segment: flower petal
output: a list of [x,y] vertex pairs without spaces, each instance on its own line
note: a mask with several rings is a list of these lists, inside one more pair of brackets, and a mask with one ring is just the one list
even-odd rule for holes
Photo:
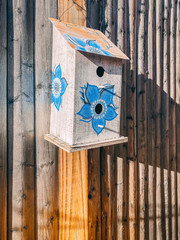
[[53,103],[55,99],[53,93],[51,89],[51,103]]
[[103,54],[107,56],[114,56],[112,54],[107,51],[103,50],[102,49]]
[[102,91],[100,95],[100,99],[104,100],[108,106],[111,102],[112,103],[113,98],[114,94],[114,86],[110,87],[112,88],[108,87],[105,87]]
[[86,42],[88,45],[98,49],[101,49],[101,45],[96,42],[98,41],[94,40],[86,40]]
[[59,111],[59,108],[61,104],[61,96],[57,97],[59,98],[55,98],[54,103],[55,106],[58,111]]
[[118,115],[115,111],[111,106],[107,106],[107,110],[106,114],[104,118],[108,121],[111,121],[116,118],[117,114]]
[[55,78],[57,78],[61,79],[62,72],[61,69],[60,64],[56,67],[55,72]]
[[80,111],[77,113],[79,115],[86,119],[88,119],[92,117],[91,109],[91,105],[89,104],[84,104]]
[[[81,47],[85,47],[86,45],[87,44],[83,41],[84,40],[79,38],[66,34],[64,34],[64,36],[68,42],[69,42],[74,45],[76,49],[81,50],[83,51],[85,49]],[[83,49],[80,49],[81,48]]]
[[53,83],[54,79],[55,79],[55,76],[52,70],[52,78],[51,82]]
[[[98,135],[101,133],[104,128],[106,124],[106,120],[103,118],[98,119],[94,118],[92,120],[92,126],[94,130],[97,134]],[[101,127],[98,126],[103,126]]]
[[91,104],[95,101],[99,99],[99,90],[97,86],[93,85],[87,84],[86,95],[87,99]]
[[61,96],[65,93],[65,91],[68,85],[66,79],[65,78],[61,78],[60,82],[61,80],[61,94],[60,92]]

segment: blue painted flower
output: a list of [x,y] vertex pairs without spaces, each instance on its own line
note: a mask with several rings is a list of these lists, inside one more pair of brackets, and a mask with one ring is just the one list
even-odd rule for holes
[[68,84],[67,83],[65,78],[62,78],[62,73],[61,69],[60,64],[59,65],[55,65],[55,66],[52,72],[52,77],[51,94],[51,103],[55,103],[54,104],[58,111],[60,106],[62,107],[62,96],[65,92]]
[[94,53],[102,55],[113,56],[112,54],[107,51],[103,50],[101,44],[97,43],[97,41],[96,40],[86,39],[82,39],[66,34],[64,34],[64,36],[68,42],[74,45],[76,50],[78,50],[88,52]]
[[77,114],[84,118],[79,121],[90,122],[92,121],[92,127],[97,134],[98,135],[101,133],[104,128],[106,124],[106,121],[111,121],[116,118],[117,114],[115,110],[118,109],[114,106],[113,101],[113,96],[115,95],[114,90],[114,86],[112,85],[105,85],[102,87],[98,88],[97,86],[93,85],[87,84],[87,87],[85,86],[80,89],[82,89],[81,94],[81,100],[82,100],[84,104],[80,111]]

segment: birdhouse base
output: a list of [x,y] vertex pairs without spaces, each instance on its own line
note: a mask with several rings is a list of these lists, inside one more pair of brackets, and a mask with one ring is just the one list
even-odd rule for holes
[[90,149],[102,147],[113,145],[119,144],[123,143],[128,142],[128,137],[121,136],[120,138],[101,142],[96,142],[89,144],[70,145],[66,143],[59,138],[51,134],[46,134],[45,136],[44,134],[44,139],[52,143],[58,147],[61,148],[69,153],[75,152],[87,149]]

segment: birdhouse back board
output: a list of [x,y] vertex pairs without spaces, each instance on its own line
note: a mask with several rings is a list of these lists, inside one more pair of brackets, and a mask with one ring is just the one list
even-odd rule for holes
[[75,104],[73,144],[80,144],[91,143],[101,141],[118,138],[120,137],[120,124],[121,102],[122,69],[122,61],[104,56],[93,54],[80,52],[76,52],[75,83],[75,91],[74,104]]

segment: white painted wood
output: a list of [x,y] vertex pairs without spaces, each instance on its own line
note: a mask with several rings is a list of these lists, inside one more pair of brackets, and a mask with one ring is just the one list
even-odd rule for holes
[[[76,68],[75,97],[74,122],[74,135],[73,144],[91,143],[100,141],[104,141],[112,139],[120,138],[120,130],[121,96],[122,72],[121,61],[115,60],[111,58],[100,56],[93,54],[89,54],[87,53],[83,54],[79,52],[76,52]],[[83,118],[77,114],[81,109],[84,104],[80,98],[81,96],[80,92],[82,87],[87,85],[87,83],[99,87],[108,84],[114,85],[114,91],[117,96],[114,95],[113,100],[114,105],[118,108],[116,112],[118,115],[114,120],[110,121],[106,121],[106,125],[102,132],[98,136],[92,127],[92,122],[88,122],[90,123],[79,121]],[[99,66],[103,67],[105,71],[103,76],[99,77],[96,72],[96,71]]]
[[59,111],[56,108],[54,104],[55,103],[51,104],[51,114],[50,133],[58,137],[65,142],[70,143],[68,144],[73,144],[73,125],[74,103],[74,95],[75,73],[75,50],[71,48],[64,38],[54,26],[53,29],[53,39],[52,62],[52,71],[54,67],[54,66],[60,64],[62,72],[62,76],[66,79],[68,85],[65,92],[61,98],[62,102],[62,106],[60,106]]
[[70,145],[64,142],[55,136],[51,134],[46,134],[44,137],[44,139],[52,143],[58,147],[59,147],[66,151],[70,153],[79,151],[87,149],[90,149],[102,147],[124,143],[128,142],[128,138],[123,136],[119,137],[119,138],[114,140],[114,139],[106,141],[100,142],[95,142],[91,144],[87,143],[89,144],[74,145]]
[[[54,67],[60,65],[62,72],[62,78],[65,78],[68,85],[65,92],[61,98],[61,105],[59,109],[55,106],[54,102],[51,103],[51,114],[50,133],[69,145],[86,144],[91,144],[95,142],[101,142],[109,140],[115,140],[120,138],[121,91],[122,79],[122,59],[114,58],[97,54],[85,52],[77,51],[73,48],[70,45],[63,36],[57,26],[53,26],[53,39],[52,62],[52,71],[54,71]],[[115,110],[118,115],[111,121],[107,121],[104,129],[99,135],[95,132],[92,126],[92,121],[86,122],[80,121],[84,118],[76,113],[80,111],[84,104],[81,98],[81,88],[88,85],[88,84],[97,86],[98,88],[102,88],[105,84],[110,84],[114,86],[113,103],[117,109]],[[97,68],[100,66],[104,68],[104,74],[101,78],[97,74]]]

